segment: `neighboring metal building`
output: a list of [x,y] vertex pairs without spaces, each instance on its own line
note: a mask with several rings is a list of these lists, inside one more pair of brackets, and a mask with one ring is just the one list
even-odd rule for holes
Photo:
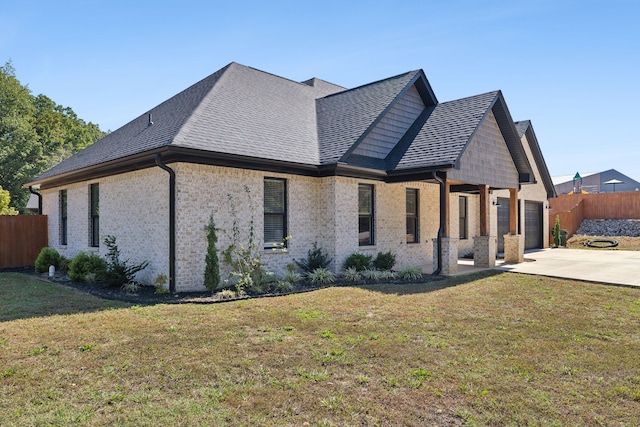
[[614,169],[601,172],[579,173],[571,175],[556,176],[552,178],[555,189],[557,194],[568,194],[583,191],[591,194],[600,193],[617,192],[640,191],[640,182],[637,181],[625,175]]

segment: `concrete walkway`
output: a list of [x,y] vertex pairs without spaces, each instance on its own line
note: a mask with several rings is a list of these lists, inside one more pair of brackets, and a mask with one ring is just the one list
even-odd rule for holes
[[592,250],[558,248],[556,249],[544,249],[525,253],[525,262],[518,264],[511,264],[497,263],[495,268],[499,270],[521,273],[563,278],[584,280],[588,281],[640,287],[640,251]]

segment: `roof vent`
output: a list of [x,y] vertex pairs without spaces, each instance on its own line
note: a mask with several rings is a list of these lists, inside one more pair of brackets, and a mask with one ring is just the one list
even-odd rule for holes
[[154,124],[152,120],[152,113],[149,113],[148,118],[148,127]]

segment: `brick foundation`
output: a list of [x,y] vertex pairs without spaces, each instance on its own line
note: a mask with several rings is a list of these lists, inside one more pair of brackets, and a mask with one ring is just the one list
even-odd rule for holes
[[489,268],[495,266],[497,240],[496,236],[474,236],[474,266],[481,268]]
[[504,236],[504,259],[505,263],[520,263],[524,261],[524,235],[514,235],[508,234]]
[[[452,275],[458,272],[458,238],[442,238],[442,268],[440,274],[443,275]],[[433,239],[434,255],[433,259],[437,264],[437,251],[438,239]]]

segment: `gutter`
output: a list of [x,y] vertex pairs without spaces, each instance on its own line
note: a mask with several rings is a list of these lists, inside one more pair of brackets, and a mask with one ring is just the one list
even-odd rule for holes
[[176,217],[175,213],[176,197],[176,190],[175,171],[162,162],[160,153],[155,154],[155,162],[157,166],[169,173],[169,252],[169,291],[174,294],[176,290],[175,277],[175,263],[176,259],[175,252],[175,244],[176,230],[175,221]]
[[444,225],[445,208],[446,210],[445,201],[446,199],[445,194],[446,190],[445,183],[435,172],[433,175],[435,180],[439,183],[440,205],[440,214],[439,227],[437,235],[437,266],[436,270],[431,275],[439,275],[442,269],[442,236],[445,224]]
[[36,192],[33,188],[33,186],[29,186],[28,188],[30,193],[36,195],[38,198],[38,215],[42,215],[42,206],[43,204],[42,199],[42,195],[38,192]]

